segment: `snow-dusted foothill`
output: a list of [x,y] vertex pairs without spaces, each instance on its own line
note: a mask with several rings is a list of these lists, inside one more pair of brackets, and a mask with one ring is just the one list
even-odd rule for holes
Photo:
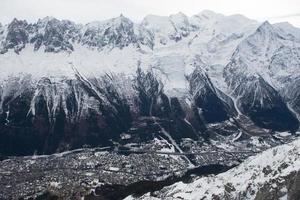
[[212,175],[195,178],[191,183],[187,183],[179,182],[173,185],[166,187],[161,190],[156,192],[151,195],[149,193],[141,197],[127,197],[126,200],[137,199],[151,200],[162,199],[179,199],[184,200],[211,199],[237,199],[235,200],[242,199],[249,200],[282,199],[297,200],[300,196],[299,186],[300,182],[299,172],[300,168],[300,140],[298,139],[293,142],[275,147],[267,150],[257,155],[250,157],[238,166],[226,172],[216,175]]

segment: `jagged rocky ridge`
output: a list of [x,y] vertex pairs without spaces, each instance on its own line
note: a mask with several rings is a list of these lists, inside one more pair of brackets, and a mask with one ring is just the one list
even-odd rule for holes
[[249,136],[254,132],[260,136],[269,136],[276,131],[286,131],[297,132],[299,125],[299,90],[297,86],[299,79],[299,29],[282,24],[259,23],[239,15],[225,16],[208,11],[204,11],[196,16],[188,17],[181,13],[167,17],[148,16],[138,25],[123,16],[100,22],[94,22],[84,25],[48,17],[33,23],[15,19],[10,24],[0,27],[1,71],[0,100],[0,153],[6,155],[29,155],[34,153],[45,154],[82,147],[83,145],[98,146],[113,146],[116,142],[123,145],[148,141],[160,136],[176,147],[176,151],[182,151],[181,142],[184,137],[207,142],[217,134],[227,136],[240,131]]

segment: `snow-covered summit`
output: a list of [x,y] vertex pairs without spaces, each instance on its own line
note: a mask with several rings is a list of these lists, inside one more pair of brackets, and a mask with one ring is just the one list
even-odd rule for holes
[[156,40],[157,45],[165,45],[171,41],[175,41],[176,42],[189,35],[190,30],[189,21],[187,17],[182,13],[177,13],[179,14],[170,15],[169,17],[165,16],[161,16],[151,15],[146,16],[141,23],[141,25],[152,32],[156,36],[155,40]]
[[95,47],[101,49],[106,46],[109,46],[109,48],[116,48],[114,47],[122,48],[131,44],[135,44],[139,41],[134,31],[134,24],[131,20],[121,15],[118,17],[103,21],[90,23],[83,27],[81,31],[82,35],[81,36],[80,41],[83,45],[87,45],[89,47]]

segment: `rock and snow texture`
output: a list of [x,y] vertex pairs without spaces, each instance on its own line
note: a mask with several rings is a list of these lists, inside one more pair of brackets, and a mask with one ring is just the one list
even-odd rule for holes
[[[265,128],[269,128],[276,124],[286,124],[277,126],[277,130],[284,129],[286,125],[291,128],[297,129],[298,125],[296,117],[288,108],[284,102],[285,92],[289,91],[289,83],[286,79],[290,79],[294,82],[299,76],[299,63],[300,61],[298,53],[300,43],[298,42],[296,38],[279,31],[267,22],[265,22],[256,29],[254,33],[249,36],[239,44],[230,61],[224,69],[224,77],[229,86],[233,91],[235,96],[239,98],[239,100],[243,102],[241,107],[244,113]],[[275,120],[270,113],[281,113]]]
[[[219,123],[227,127],[228,121],[236,128],[248,132],[271,133],[275,131],[287,131],[296,132],[299,126],[300,106],[300,30],[286,23],[276,24],[260,23],[238,15],[226,16],[209,11],[204,11],[190,17],[180,13],[168,16],[146,16],[141,23],[135,23],[122,15],[109,20],[93,22],[84,25],[48,17],[33,23],[15,19],[10,24],[0,26],[0,128],[3,134],[0,135],[0,147],[5,150],[4,154],[12,154],[23,151],[30,154],[37,150],[39,154],[81,147],[83,144],[94,145],[111,145],[112,141],[120,138],[120,134],[131,132],[135,124],[145,122],[150,133],[166,130],[175,142],[187,137],[194,139],[209,135],[210,124]],[[153,116],[160,126],[153,128]],[[35,145],[29,149],[30,143]]]
[[184,199],[188,200],[205,199],[243,199],[252,200],[278,199],[297,200],[300,196],[299,188],[300,184],[300,177],[298,173],[300,170],[300,140],[299,140],[273,148],[249,158],[238,166],[226,172],[217,175],[213,175],[197,178],[190,183],[186,183],[180,182],[170,186],[166,187],[159,191],[154,193],[153,196],[147,194],[139,198],[127,197],[127,199],[153,199]]

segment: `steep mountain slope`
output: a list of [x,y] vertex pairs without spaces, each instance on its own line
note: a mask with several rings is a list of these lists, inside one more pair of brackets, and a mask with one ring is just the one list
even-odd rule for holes
[[[196,68],[189,78],[190,82],[190,92],[198,109],[199,115],[202,116],[203,114],[203,120],[208,123],[224,121],[229,119],[233,115],[235,111],[234,109],[232,100],[216,88],[213,85],[207,74],[202,71],[201,68]],[[226,100],[230,100],[227,103]]]
[[[293,37],[283,35],[267,22],[265,22],[251,35],[239,44],[230,61],[224,70],[225,80],[233,91],[235,95],[241,103],[241,110],[259,125],[262,127],[275,130],[296,130],[298,127],[298,122],[295,115],[289,110],[278,90],[285,85],[285,82],[281,80],[292,74],[297,77],[297,68],[299,60],[296,52],[295,47],[299,45]],[[280,73],[281,68],[285,68],[285,74]],[[290,55],[289,59],[283,57],[287,56]],[[295,57],[291,52],[296,53]],[[277,116],[273,114],[277,112]],[[291,70],[290,73],[286,71]]]

